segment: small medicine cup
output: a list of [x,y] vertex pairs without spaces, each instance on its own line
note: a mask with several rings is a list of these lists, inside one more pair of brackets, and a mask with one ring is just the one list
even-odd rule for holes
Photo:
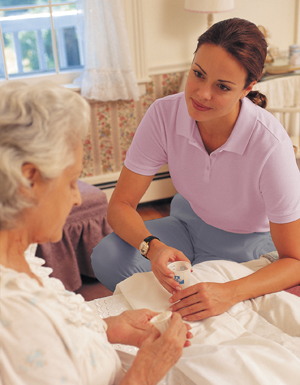
[[163,312],[153,317],[150,321],[159,331],[162,334],[167,330],[170,324],[171,320],[172,312],[170,311],[165,311],[167,312]]
[[190,283],[191,268],[191,264],[187,262],[183,261],[179,261],[171,263],[168,266],[169,269],[174,272],[174,279],[180,284],[183,289],[189,287]]

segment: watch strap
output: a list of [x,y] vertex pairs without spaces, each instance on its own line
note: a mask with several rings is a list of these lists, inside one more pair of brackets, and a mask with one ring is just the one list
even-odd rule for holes
[[158,237],[154,236],[151,235],[151,236],[146,237],[143,241],[142,243],[147,243],[148,245],[148,249],[146,253],[146,254],[142,254],[141,252],[141,254],[144,258],[148,259],[147,256],[148,250],[149,252],[149,246],[150,242],[154,239],[161,240]]
[[159,238],[155,236],[149,236],[145,238],[144,241],[145,242],[149,244],[153,239],[155,239],[159,240]]

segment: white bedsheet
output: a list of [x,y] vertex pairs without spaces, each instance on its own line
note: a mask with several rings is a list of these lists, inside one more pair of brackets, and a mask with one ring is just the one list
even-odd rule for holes
[[[198,385],[232,385],[236,384],[249,385],[300,385],[300,298],[289,293],[281,292],[267,295],[235,305],[222,315],[201,321],[190,323],[194,336],[191,347],[185,348],[183,356],[176,365],[186,378]],[[169,305],[168,299],[170,295],[158,282],[152,272],[137,274],[119,284],[113,297],[122,299],[126,306],[134,309],[146,307],[154,311],[164,311],[168,309]],[[195,266],[192,278],[194,283],[201,281],[225,282],[251,274],[252,270],[240,264],[226,261],[208,261]]]

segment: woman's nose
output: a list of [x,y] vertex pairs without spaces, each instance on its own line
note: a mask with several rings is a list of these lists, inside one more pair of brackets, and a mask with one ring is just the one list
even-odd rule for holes
[[74,206],[80,206],[82,203],[82,197],[77,184],[76,182],[76,188],[74,192]]
[[197,93],[200,98],[204,100],[210,100],[212,96],[211,86],[209,85],[201,85],[203,86],[199,87]]

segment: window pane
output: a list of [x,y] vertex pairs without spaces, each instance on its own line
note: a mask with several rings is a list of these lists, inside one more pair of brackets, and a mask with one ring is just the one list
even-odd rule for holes
[[52,38],[51,29],[44,29],[40,32],[42,32],[42,37],[44,42],[45,48],[45,54],[44,52],[47,69],[55,69],[55,65],[53,51]]
[[51,34],[51,25],[49,9],[46,7],[44,8],[19,10],[17,14],[13,11],[5,11],[5,17],[0,18],[1,27],[3,33],[5,48],[5,55],[7,62],[7,69],[9,74],[19,75],[40,72],[44,72],[54,68],[54,65]]
[[35,31],[21,31],[18,35],[20,42],[21,42],[22,58],[23,71],[26,72],[30,72],[39,70],[39,63],[37,43],[37,37]]
[[[52,7],[53,26],[51,22],[50,7],[44,6],[49,4],[49,0],[0,0],[0,22],[4,43],[4,58],[6,62],[7,73],[11,76],[26,76],[31,74],[83,68],[82,42],[78,44],[77,30],[76,26],[77,22],[77,15],[76,2],[68,0],[52,0],[52,4],[59,4]],[[0,78],[5,75],[3,58],[0,53]],[[55,46],[52,38],[55,32]],[[54,55],[54,47],[58,49]],[[34,6],[34,8],[25,8],[28,6]],[[17,9],[17,7],[24,7],[24,9]],[[58,61],[56,66],[56,62],[55,55]]]
[[18,73],[18,66],[16,54],[14,47],[14,43],[13,34],[11,33],[5,33],[3,34],[4,42],[4,51],[6,59],[7,68],[8,74],[14,74]]
[[76,4],[72,5],[62,5],[53,7],[53,13],[54,25],[56,36],[56,42],[58,53],[59,66],[60,70],[70,69],[75,68],[82,68],[82,50],[79,44],[78,39],[76,26],[77,22],[77,15]]
[[3,57],[2,50],[2,43],[0,39],[0,78],[2,81],[5,77],[5,70]]
[[10,8],[24,6],[42,5],[46,5],[50,2],[47,0],[0,0],[0,8]]

